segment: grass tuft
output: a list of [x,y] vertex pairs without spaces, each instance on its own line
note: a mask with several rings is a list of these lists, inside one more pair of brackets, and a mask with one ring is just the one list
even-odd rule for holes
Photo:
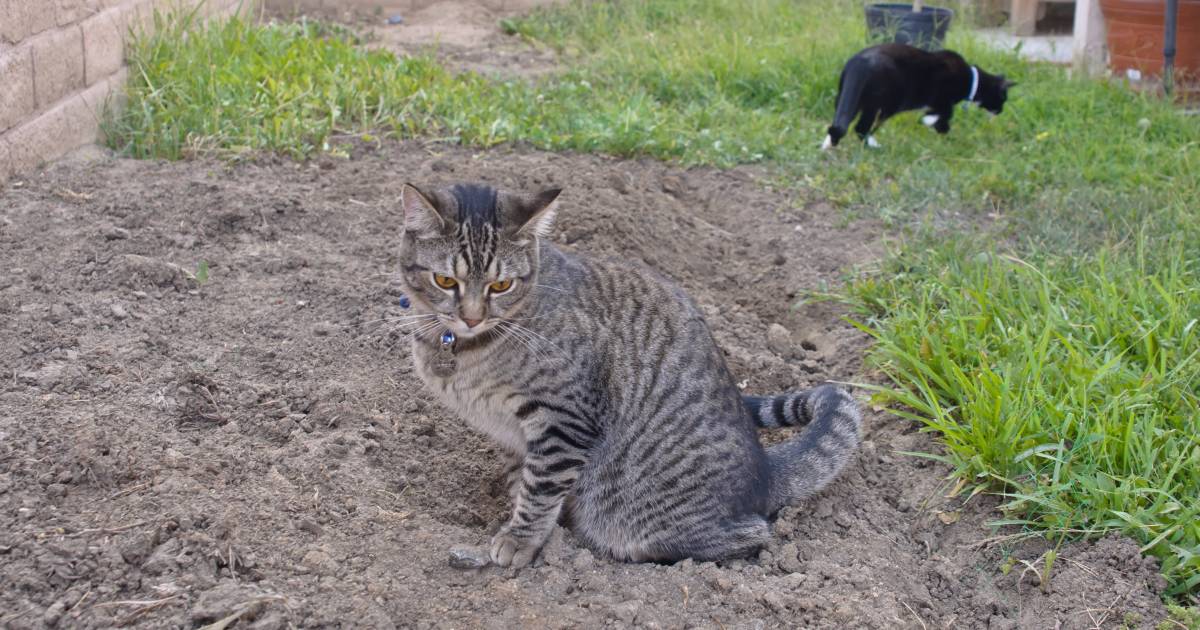
[[[927,249],[907,249],[891,260],[887,272],[854,283],[849,290],[865,321],[859,325],[875,337],[873,361],[894,383],[894,389],[881,389],[877,398],[939,433],[958,477],[1005,494],[1004,523],[1071,534],[1096,534],[1117,529],[1143,543],[1143,550],[1159,558],[1173,596],[1194,591],[1200,580],[1200,342],[1200,263],[1194,234],[1151,242],[1144,236],[1084,258],[1033,254],[1027,259],[978,251],[966,241],[927,243]],[[1163,249],[1162,264],[1153,264],[1150,249]]]

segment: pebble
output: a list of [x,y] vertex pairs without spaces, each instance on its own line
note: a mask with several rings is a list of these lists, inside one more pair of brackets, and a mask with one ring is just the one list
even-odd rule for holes
[[67,491],[66,485],[59,483],[53,483],[47,486],[47,494],[53,497],[61,497],[66,495]]
[[490,565],[490,559],[486,551],[480,548],[476,547],[457,546],[450,549],[448,561],[450,567],[457,569],[480,569]]
[[102,234],[107,240],[125,240],[130,238],[131,235],[128,229],[114,226],[106,226],[100,230]]
[[129,313],[124,307],[119,304],[112,304],[110,308],[112,314],[115,318],[119,320],[123,320],[129,317]]
[[797,546],[793,543],[789,543],[779,548],[779,554],[778,565],[780,569],[789,573],[796,573],[802,570],[803,566],[799,559],[799,552]]
[[595,566],[595,561],[594,557],[590,551],[586,549],[581,549],[575,556],[573,560],[572,565],[575,569],[582,572],[589,571]]
[[297,529],[319,536],[323,534],[323,529],[320,525],[309,519],[301,519],[297,524]]
[[777,613],[786,611],[786,603],[783,597],[777,592],[772,592],[765,593],[761,598],[763,602],[768,608]]
[[781,358],[786,359],[792,358],[797,355],[796,348],[790,332],[787,328],[777,323],[772,323],[767,330],[767,344],[769,349]]
[[389,25],[396,25],[403,24],[404,20],[403,16],[396,14],[389,17],[387,21]]
[[641,607],[642,602],[635,600],[631,600],[618,604],[613,607],[613,613],[616,618],[626,624],[633,624],[636,619]]

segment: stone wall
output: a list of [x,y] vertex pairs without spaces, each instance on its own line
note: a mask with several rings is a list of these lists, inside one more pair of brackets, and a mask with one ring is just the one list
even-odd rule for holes
[[119,98],[125,77],[125,48],[132,33],[154,28],[154,14],[197,8],[197,15],[208,17],[230,14],[249,5],[252,0],[0,0],[0,181],[31,170],[78,147],[98,140],[100,119],[106,105],[119,106]]

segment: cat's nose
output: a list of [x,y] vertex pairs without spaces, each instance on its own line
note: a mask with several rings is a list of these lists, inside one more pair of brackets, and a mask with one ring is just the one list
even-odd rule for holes
[[466,324],[468,328],[472,328],[478,325],[482,322],[482,319],[474,319],[462,318],[462,321]]

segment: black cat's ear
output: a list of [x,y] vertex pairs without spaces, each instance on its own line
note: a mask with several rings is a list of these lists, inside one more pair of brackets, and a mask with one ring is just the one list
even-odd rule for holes
[[1008,80],[1002,73],[996,77],[999,80],[1001,89],[1006,90],[1018,84],[1013,81]]
[[529,198],[522,198],[516,202],[508,221],[509,225],[516,228],[512,235],[518,238],[526,238],[543,237],[550,233],[558,206],[558,199],[562,191],[559,187],[545,190]]
[[403,186],[401,198],[404,211],[404,223],[405,231],[415,235],[420,238],[427,238],[443,232],[446,226],[445,221],[439,212],[434,202],[414,185],[407,183]]

